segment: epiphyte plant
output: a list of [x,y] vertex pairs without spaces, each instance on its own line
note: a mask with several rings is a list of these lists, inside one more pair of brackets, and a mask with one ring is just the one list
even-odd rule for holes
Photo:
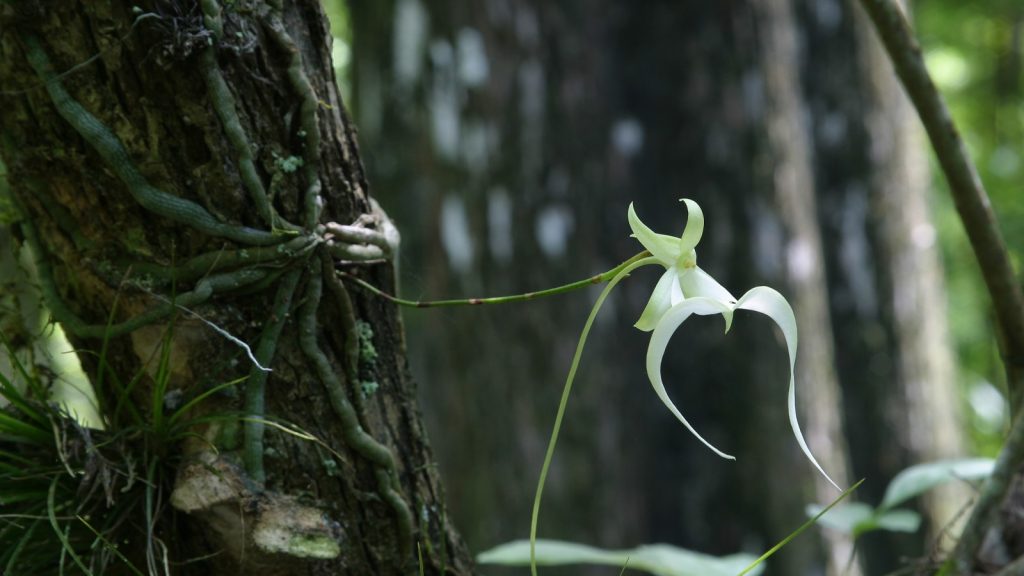
[[704,216],[698,204],[690,199],[682,199],[688,210],[687,224],[679,237],[655,233],[640,220],[631,203],[627,213],[630,228],[645,250],[608,271],[584,280],[542,291],[503,297],[432,301],[411,301],[392,296],[357,278],[348,277],[357,284],[400,305],[420,308],[442,306],[492,304],[522,301],[558,294],[600,283],[607,283],[590,312],[579,339],[562,394],[534,498],[531,523],[531,573],[536,574],[535,547],[540,504],[545,483],[560,431],[565,410],[585,343],[598,312],[613,288],[634,270],[647,265],[661,265],[666,269],[635,326],[640,330],[653,331],[646,357],[646,370],[652,387],[670,412],[696,437],[718,455],[731,460],[736,458],[717,449],[697,433],[668,396],[661,375],[661,363],[672,335],[692,315],[723,315],[727,333],[736,310],[748,310],[761,313],[772,319],[781,330],[787,345],[790,368],[788,395],[788,414],[793,433],[801,449],[812,464],[832,485],[839,489],[813,456],[801,432],[796,413],[794,368],[798,341],[797,325],[791,306],[779,292],[767,286],[754,287],[738,299],[697,265],[696,248],[703,234]]

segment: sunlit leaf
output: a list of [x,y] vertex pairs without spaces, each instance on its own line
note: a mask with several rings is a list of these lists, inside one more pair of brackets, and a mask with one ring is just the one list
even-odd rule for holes
[[[825,527],[847,535],[853,535],[863,531],[864,527],[873,520],[874,510],[871,506],[863,503],[855,502],[836,507],[819,518],[818,524]],[[824,507],[816,504],[811,504],[806,507],[806,513],[809,517],[813,517],[821,513]]]

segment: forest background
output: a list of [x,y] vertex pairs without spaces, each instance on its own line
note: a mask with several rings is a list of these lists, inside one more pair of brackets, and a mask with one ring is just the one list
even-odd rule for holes
[[[869,478],[856,498],[876,505],[894,474],[915,463],[948,457],[996,456],[1008,425],[1004,377],[984,287],[965,235],[927,141],[859,7],[846,2],[810,1],[761,21],[764,11],[672,3],[472,3],[452,1],[335,4],[339,76],[346,79],[371,178],[411,243],[403,251],[402,290],[408,298],[515,293],[605,270],[632,250],[622,211],[631,200],[656,230],[670,230],[682,217],[679,196],[701,201],[710,220],[700,263],[737,290],[769,283],[826,318],[816,334],[803,331],[801,356],[833,356],[833,368],[803,368],[810,431],[852,479]],[[779,383],[783,367],[768,326],[740,327],[721,338],[715,318],[703,319],[703,333],[677,336],[672,346],[690,352],[666,363],[665,375],[680,406],[689,407],[697,428],[743,455],[725,466],[684,432],[648,393],[640,364],[647,338],[630,329],[648,287],[627,287],[592,341],[546,501],[547,535],[608,546],[665,541],[717,554],[764,546],[803,518],[803,502],[830,500],[788,437]],[[474,551],[522,536],[533,486],[521,480],[541,459],[551,410],[589,299],[571,298],[515,308],[406,313],[412,368],[424,386],[421,394],[456,521]],[[1017,2],[915,1],[912,15],[926,61],[981,172],[1018,271],[1024,249],[1022,38],[1024,11]],[[970,496],[963,491],[934,498],[934,524],[913,534],[869,533],[860,542],[864,574],[883,574],[952,543],[939,537]],[[827,293],[827,304],[799,291],[800,242],[820,235],[822,276],[808,282]],[[793,543],[769,569],[774,574],[801,574],[822,563],[823,549],[813,542]],[[790,77],[791,86],[769,94],[756,69]],[[814,350],[819,339],[833,343],[831,351]],[[806,155],[802,168],[785,162]],[[775,187],[807,186],[802,193]]]
[[[537,289],[602,272],[636,251],[623,215],[630,201],[655,230],[675,230],[685,217],[678,197],[700,201],[709,220],[700,263],[734,292],[767,283],[791,297],[802,331],[798,385],[806,431],[814,453],[845,484],[867,477],[856,499],[877,505],[890,479],[910,465],[945,458],[996,455],[1008,425],[1004,382],[990,307],[973,256],[918,124],[860,8],[838,0],[733,6],[704,3],[359,0],[330,3],[336,72],[355,123],[371,189],[403,232],[401,294],[413,298],[496,295]],[[835,494],[811,472],[789,434],[784,401],[786,358],[768,324],[744,321],[723,337],[717,319],[694,319],[695,328],[675,338],[664,372],[673,396],[702,434],[740,457],[736,464],[720,460],[689,436],[650,393],[642,363],[647,337],[631,328],[655,279],[639,273],[613,300],[591,339],[546,496],[542,535],[610,547],[662,541],[712,554],[762,550],[804,520],[807,503],[829,501]],[[404,312],[409,358],[454,521],[473,552],[525,536],[534,485],[566,368],[591,298],[578,295],[503,307]],[[1024,247],[1023,11],[1018,2],[923,0],[913,5],[915,25],[931,71],[946,97],[990,195],[1018,271]],[[914,533],[876,532],[860,538],[854,571],[882,575],[910,562],[927,562],[952,543],[944,533],[972,496],[962,487],[918,503],[930,522]],[[768,565],[769,574],[807,574],[845,567],[851,541],[825,528],[790,544]]]

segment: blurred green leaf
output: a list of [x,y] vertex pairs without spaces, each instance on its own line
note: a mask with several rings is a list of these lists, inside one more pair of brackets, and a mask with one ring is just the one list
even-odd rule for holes
[[920,526],[921,520],[921,516],[917,513],[913,511],[904,509],[896,509],[887,511],[874,519],[876,525],[878,529],[894,532],[900,532],[913,533],[917,531]]
[[961,460],[946,460],[916,465],[906,469],[897,475],[889,485],[879,507],[880,510],[890,509],[937,486],[956,479],[965,480],[975,480],[984,478],[991,474],[994,464],[994,460],[988,459],[965,459]]
[[[537,540],[536,545],[537,565],[595,564],[622,567],[628,562],[628,568],[647,572],[660,576],[734,576],[755,559],[754,555],[736,554],[724,557],[715,557],[663,544],[647,545],[628,550],[607,550],[574,543],[550,540]],[[482,564],[495,564],[519,566],[528,566],[530,562],[530,544],[528,540],[520,540],[498,546],[479,554],[476,560]],[[752,574],[760,574],[763,568],[759,566]]]
[[922,519],[918,513],[907,509],[894,509],[894,507],[931,489],[952,480],[978,480],[991,474],[994,461],[990,459],[963,459],[938,461],[912,466],[899,473],[888,486],[882,502],[876,509],[865,503],[852,503],[836,507],[823,515],[823,507],[813,504],[806,506],[806,514],[811,517],[821,515],[817,523],[855,538],[865,533],[878,530],[912,533],[918,531]]
[[[849,503],[835,508],[819,518],[818,524],[842,533],[852,535],[863,532],[866,525],[873,522],[874,510],[871,506],[861,503]],[[820,514],[823,509],[821,505],[811,504],[806,507],[806,514],[810,517]]]
[[[917,531],[920,526],[921,518],[919,514],[910,510],[902,509],[879,511],[864,503],[852,503],[847,505],[837,507],[820,518],[818,523],[831,529],[856,538],[866,533],[878,530],[913,533]],[[821,505],[807,505],[806,512],[809,517],[821,513]]]

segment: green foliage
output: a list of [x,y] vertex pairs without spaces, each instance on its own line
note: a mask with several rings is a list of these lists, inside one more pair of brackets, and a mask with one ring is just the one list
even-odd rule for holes
[[[1021,30],[1024,25],[1024,5],[1017,0],[994,0],[983,3],[952,0],[927,0],[914,3],[917,28],[931,73],[948,102],[952,114],[984,182],[1018,273],[1024,260],[1024,195],[1020,194],[1020,183],[1024,172],[1024,105],[1024,77]],[[935,194],[936,222],[947,275],[950,326],[959,361],[960,377],[971,405],[968,421],[977,452],[994,456],[1001,444],[1006,411],[992,401],[991,386],[1005,388],[1004,377],[995,340],[989,302],[968,241],[948,193]],[[935,167],[934,183],[944,191],[947,186]]]
[[15,381],[0,374],[0,395],[8,404],[0,414],[0,502],[3,506],[4,520],[0,528],[0,572],[7,574],[101,573],[118,560],[119,552],[109,543],[118,541],[113,534],[129,512],[142,504],[144,491],[134,463],[121,452],[125,438],[83,427],[64,411],[44,401],[50,394],[41,381],[31,376],[11,353],[12,361],[19,370]]
[[347,3],[343,0],[324,0],[323,5],[329,19],[332,38],[332,60],[338,85],[345,102],[352,102],[352,89],[350,75],[352,56],[353,33]]
[[809,516],[819,515],[821,525],[856,538],[871,531],[883,531],[912,533],[917,531],[921,522],[920,514],[911,510],[895,507],[936,487],[954,480],[968,481],[986,478],[992,471],[995,461],[988,459],[963,459],[938,461],[911,466],[897,475],[888,486],[882,501],[876,508],[864,503],[853,503],[840,506],[824,515],[820,506],[808,505],[806,511]]
[[[536,545],[536,556],[538,565],[553,566],[572,564],[596,564],[640,570],[660,576],[734,576],[756,559],[747,554],[738,554],[722,557],[715,557],[663,544],[648,545],[626,550],[607,550],[574,543],[551,540],[537,540]],[[530,542],[525,539],[501,545],[476,556],[479,563],[521,566],[530,565]],[[748,573],[755,575],[763,572],[763,565]]]

